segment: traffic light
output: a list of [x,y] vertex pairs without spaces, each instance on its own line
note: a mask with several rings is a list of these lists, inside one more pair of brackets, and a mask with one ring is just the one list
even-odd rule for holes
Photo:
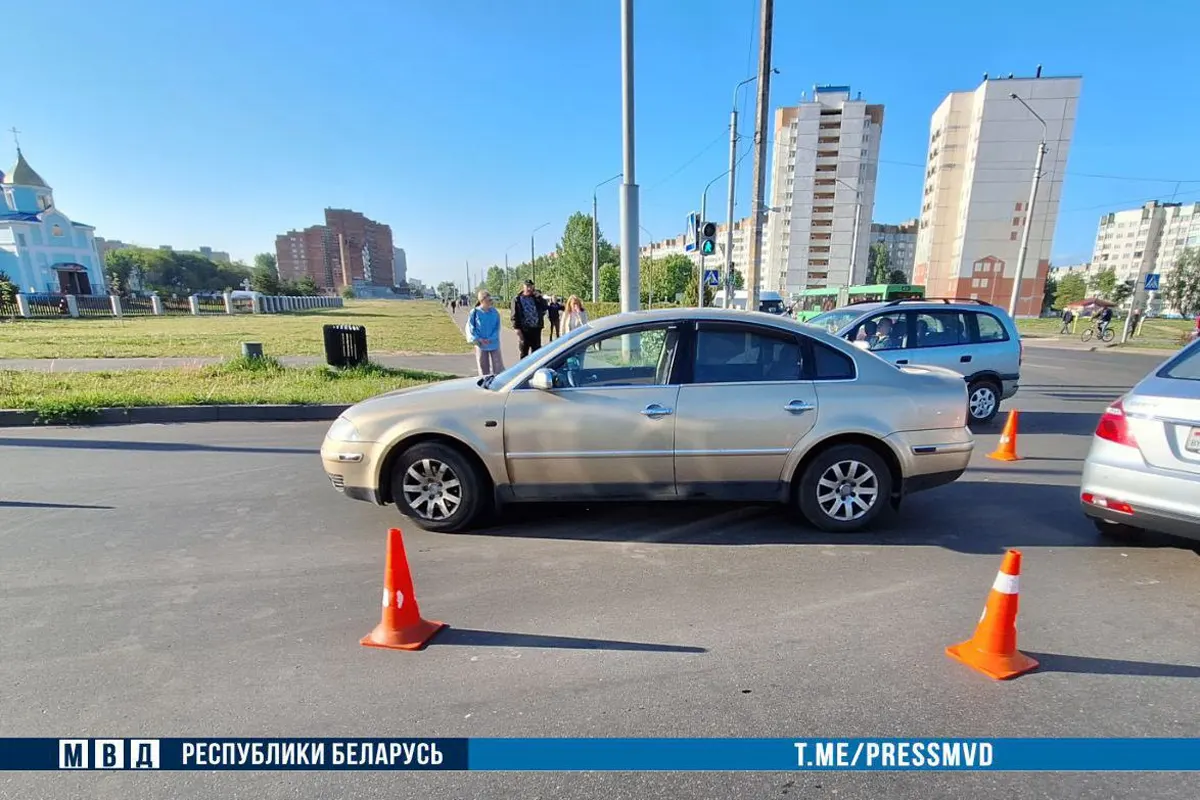
[[716,244],[717,227],[715,223],[705,221],[700,224],[699,249],[701,254],[706,256],[715,254]]

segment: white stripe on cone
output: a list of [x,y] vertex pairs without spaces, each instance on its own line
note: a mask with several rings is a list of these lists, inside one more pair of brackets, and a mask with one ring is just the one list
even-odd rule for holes
[[1010,575],[1000,572],[997,576],[993,585],[993,590],[1004,594],[1016,595],[1019,591],[1019,576],[1014,575]]

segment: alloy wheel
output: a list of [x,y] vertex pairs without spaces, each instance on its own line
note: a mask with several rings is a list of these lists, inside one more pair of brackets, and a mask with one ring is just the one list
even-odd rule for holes
[[431,458],[425,458],[412,464],[404,474],[402,485],[405,500],[411,509],[422,519],[438,521],[451,517],[463,502],[463,491],[461,482],[453,470],[444,462]]
[[843,460],[832,464],[821,476],[817,484],[817,503],[825,514],[837,521],[853,521],[865,516],[879,498],[879,481],[874,471],[864,463],[856,460]]

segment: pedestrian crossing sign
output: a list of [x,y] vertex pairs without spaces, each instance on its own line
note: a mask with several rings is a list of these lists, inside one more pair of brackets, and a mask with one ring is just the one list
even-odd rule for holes
[[1144,284],[1145,291],[1158,291],[1160,286],[1160,274],[1150,273],[1152,274],[1146,274]]

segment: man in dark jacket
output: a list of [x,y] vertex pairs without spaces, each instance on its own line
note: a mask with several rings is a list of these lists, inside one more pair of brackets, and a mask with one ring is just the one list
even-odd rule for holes
[[524,358],[530,353],[540,348],[543,325],[543,318],[547,310],[547,305],[544,299],[537,294],[532,280],[524,280],[522,291],[513,300],[511,320],[512,328],[518,332],[520,358]]
[[548,318],[551,330],[550,337],[552,341],[561,335],[560,322],[561,314],[564,309],[557,296],[551,296],[550,300],[547,306]]

